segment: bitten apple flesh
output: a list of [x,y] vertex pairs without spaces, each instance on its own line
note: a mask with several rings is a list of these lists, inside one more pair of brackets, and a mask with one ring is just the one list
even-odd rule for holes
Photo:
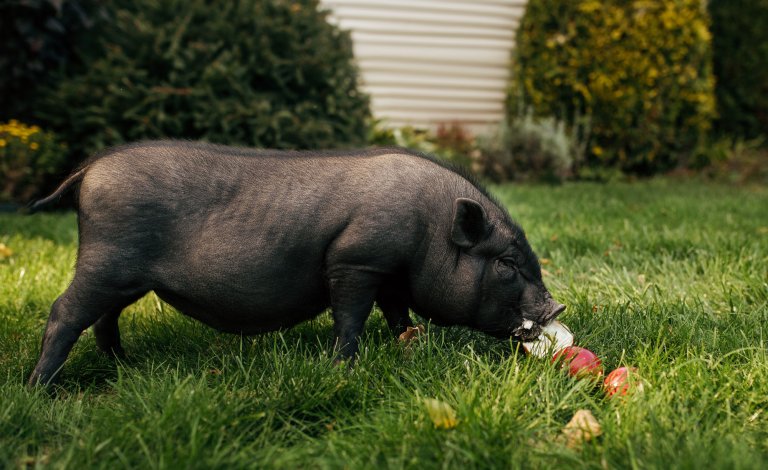
[[574,336],[567,326],[560,322],[555,320],[543,327],[541,335],[536,339],[532,341],[522,343],[523,348],[527,353],[540,358],[544,358],[556,353],[574,344]]

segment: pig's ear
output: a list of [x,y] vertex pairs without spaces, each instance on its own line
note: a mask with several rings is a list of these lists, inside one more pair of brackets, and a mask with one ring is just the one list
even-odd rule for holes
[[471,199],[463,198],[458,198],[454,201],[453,216],[453,223],[451,233],[451,239],[457,245],[463,248],[469,248],[477,244],[485,238],[489,231],[489,224],[487,219],[485,210],[478,202]]

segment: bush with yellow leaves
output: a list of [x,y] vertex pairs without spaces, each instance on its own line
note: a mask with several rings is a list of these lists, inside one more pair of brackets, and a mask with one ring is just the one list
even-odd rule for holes
[[715,114],[715,106],[709,22],[704,3],[700,0],[529,0],[518,34],[509,106],[511,116],[521,105],[532,107],[537,115],[558,117],[573,125],[580,115],[591,120],[591,135],[584,162],[578,162],[582,175],[597,167],[612,167],[635,173],[648,174],[685,164],[689,154],[703,143]]
[[0,201],[26,203],[34,196],[38,195],[49,177],[58,173],[61,169],[66,157],[65,148],[62,144],[58,143],[54,134],[50,132],[45,132],[39,127],[34,125],[30,126],[15,120],[11,120],[5,123],[0,123]]

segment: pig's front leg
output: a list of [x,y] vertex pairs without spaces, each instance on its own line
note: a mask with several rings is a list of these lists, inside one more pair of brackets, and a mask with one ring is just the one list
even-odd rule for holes
[[394,283],[386,283],[380,290],[377,296],[376,301],[384,316],[390,330],[397,339],[409,327],[413,326],[409,313],[409,303],[407,295],[407,288]]
[[376,294],[381,281],[379,274],[353,269],[334,270],[329,276],[329,284],[331,304],[336,340],[337,360],[348,360],[352,363],[358,350],[358,341],[366,320],[371,312]]

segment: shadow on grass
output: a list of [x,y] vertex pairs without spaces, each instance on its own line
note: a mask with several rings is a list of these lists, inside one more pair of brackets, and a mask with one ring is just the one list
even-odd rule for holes
[[[280,370],[285,380],[303,381],[306,367],[321,369],[334,368],[334,342],[332,322],[327,312],[313,320],[282,331],[249,336],[223,333],[173,311],[155,315],[125,313],[120,321],[125,357],[116,359],[98,351],[90,328],[83,334],[62,370],[60,386],[64,391],[75,393],[84,389],[106,394],[120,379],[121,373],[136,374],[151,374],[156,367],[163,367],[185,376],[207,375],[213,381],[228,372],[259,378],[248,382],[250,387],[258,387],[263,378]],[[429,369],[435,356],[449,355],[458,350],[466,350],[492,364],[500,364],[518,349],[509,341],[498,340],[465,328],[428,326],[428,336],[418,340],[419,345],[406,347],[393,336],[379,312],[375,311],[367,323],[361,339],[359,356],[355,368],[374,370],[379,374],[399,375],[399,368]]]

